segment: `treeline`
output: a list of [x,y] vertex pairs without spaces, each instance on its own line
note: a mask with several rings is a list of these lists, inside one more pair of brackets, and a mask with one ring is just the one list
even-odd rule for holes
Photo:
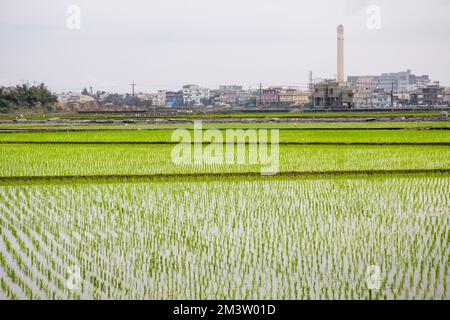
[[30,110],[51,111],[57,101],[57,97],[48,90],[43,83],[37,86],[21,85],[11,88],[0,87],[0,112],[5,113],[11,113],[23,110]]
[[124,96],[123,95],[115,94],[110,94],[101,102],[104,103],[109,103],[114,105],[123,106],[127,106],[125,105],[132,106],[143,107],[148,108],[152,107],[152,101],[150,100],[143,100],[128,94]]

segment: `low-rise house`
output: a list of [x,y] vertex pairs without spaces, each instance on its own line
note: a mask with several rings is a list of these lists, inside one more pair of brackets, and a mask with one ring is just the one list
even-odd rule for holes
[[266,105],[277,104],[279,101],[279,89],[277,88],[267,88],[269,89],[265,89],[261,90],[257,98],[257,104],[260,105]]
[[309,103],[310,101],[310,96],[308,92],[296,90],[294,89],[288,89],[279,93],[279,101],[281,104],[292,105],[305,105]]
[[165,106],[170,108],[179,107],[183,106],[184,101],[183,98],[183,92],[181,91],[167,91],[165,94]]
[[246,90],[239,92],[237,98],[237,105],[242,106],[255,106],[256,104],[256,102],[257,92],[250,90]]
[[234,92],[224,92],[226,93],[221,93],[219,98],[220,104],[221,105],[237,105],[238,103],[238,93]]
[[444,96],[443,100],[444,104],[447,104],[445,105],[450,106],[450,87],[446,87],[444,90]]
[[411,93],[411,104],[421,106],[427,106],[444,105],[444,88],[439,85],[439,82],[434,82],[421,87],[417,90]]
[[357,82],[351,83],[354,88],[354,96],[353,100],[355,108],[371,108],[373,107],[372,103],[373,91],[374,91],[373,87],[373,83],[371,79],[369,78],[362,78]]
[[62,103],[75,104],[81,104],[95,102],[95,98],[91,96],[75,93],[67,92],[69,93],[60,93],[56,94],[58,101],[58,102]]
[[162,107],[166,106],[166,99],[167,91],[163,90],[158,90],[155,97],[153,101],[153,105],[157,107]]
[[393,94],[393,98],[394,106],[399,107],[401,107],[406,106],[410,104],[410,100],[411,96],[409,92],[401,91],[403,92],[396,92]]
[[370,102],[371,107],[379,109],[383,109],[384,108],[386,109],[391,107],[392,105],[391,97],[392,99],[391,93],[386,91],[382,88],[377,88],[379,89],[374,89],[372,96],[372,97],[369,102]]

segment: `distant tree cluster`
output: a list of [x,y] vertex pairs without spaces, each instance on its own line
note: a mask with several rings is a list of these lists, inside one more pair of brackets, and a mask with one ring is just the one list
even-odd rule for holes
[[25,109],[40,109],[49,112],[57,101],[57,97],[53,94],[42,84],[35,86],[30,86],[25,84],[10,88],[0,87],[0,112],[6,113],[10,113]]
[[128,94],[124,96],[123,95],[115,94],[110,94],[104,99],[103,103],[110,103],[114,105],[124,106],[125,105],[132,105],[142,107],[147,107],[147,108],[152,106],[152,101],[148,100],[142,100],[132,96]]

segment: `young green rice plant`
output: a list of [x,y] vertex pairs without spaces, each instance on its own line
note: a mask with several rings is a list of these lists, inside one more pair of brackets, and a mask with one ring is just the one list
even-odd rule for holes
[[[216,173],[232,173],[261,172],[261,163],[253,164],[246,160],[242,165],[236,161],[229,164],[224,161],[220,163],[214,163],[209,154],[204,153],[205,161],[197,165],[193,161],[179,164],[172,162],[173,145],[152,145],[148,146],[134,145],[14,145],[0,145],[0,177],[58,176],[115,175],[195,174]],[[279,149],[279,172],[371,171],[376,170],[431,170],[436,169],[447,170],[450,165],[450,148],[446,146],[299,146],[281,145]],[[247,145],[246,156],[249,150]]]
[[[383,299],[406,298],[449,299],[447,285],[449,280],[448,263],[450,254],[449,237],[449,177],[444,174],[433,175],[321,178],[290,178],[246,179],[238,178],[148,182],[143,183],[14,185],[0,187],[0,224],[3,236],[0,245],[0,275],[8,275],[2,282],[1,293],[9,298],[94,299],[319,299]],[[366,269],[373,264],[380,266],[382,284],[376,292],[367,289]],[[73,270],[79,270],[79,278],[73,279]]]
[[[301,130],[289,130],[289,128],[281,128],[280,135],[280,142],[285,143],[371,143],[450,143],[450,135],[447,130],[369,130],[365,129],[357,130],[330,130],[307,130],[304,128]],[[0,133],[0,142],[30,142],[85,143],[139,143],[152,142],[169,143],[173,142],[172,137],[173,130],[108,130],[105,128],[104,130],[86,131],[73,131],[69,132],[65,131],[21,132],[10,132]],[[273,127],[273,125],[260,124],[259,128],[268,128]],[[225,130],[221,130],[222,135],[225,136]],[[252,142],[259,141],[257,136],[256,140],[252,139]],[[211,126],[204,124],[205,129]],[[190,131],[192,137],[194,136],[193,131]]]

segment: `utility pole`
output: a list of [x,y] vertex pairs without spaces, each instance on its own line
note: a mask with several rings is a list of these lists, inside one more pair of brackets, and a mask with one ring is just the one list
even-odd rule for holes
[[394,88],[394,84],[392,81],[391,88],[391,110],[392,112],[394,108],[393,101],[393,94]]
[[313,85],[313,72],[311,71],[309,71],[309,77],[308,92],[308,96],[310,100],[310,106],[309,104],[310,109],[312,109],[314,105],[313,100],[313,90],[314,92]]
[[373,84],[371,81],[370,86],[370,106],[372,110],[373,108]]
[[308,91],[311,92],[313,91],[313,72],[311,71],[309,71],[309,80]]
[[132,97],[136,96],[135,95],[135,89],[136,83],[135,85],[134,80],[132,84],[131,83],[132,89]]
[[262,83],[260,83],[259,88],[259,97],[258,106],[262,105]]

